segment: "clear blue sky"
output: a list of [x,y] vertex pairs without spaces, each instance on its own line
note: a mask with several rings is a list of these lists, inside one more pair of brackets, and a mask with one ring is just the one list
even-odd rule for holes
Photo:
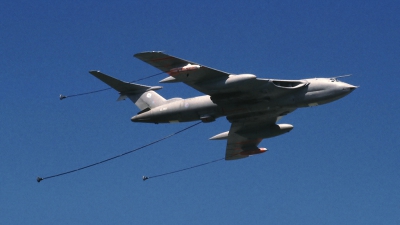
[[[84,0],[71,3],[63,1],[4,1],[0,8],[0,86],[1,90],[0,151],[0,224],[382,224],[400,224],[400,144],[399,139],[400,1],[206,1],[114,1],[104,2]],[[226,141],[208,141],[209,137],[229,129],[229,124],[224,117],[213,123],[202,124],[182,134],[127,156],[90,169],[37,183],[35,179],[74,169],[134,149],[192,124],[133,124],[129,118],[139,111],[130,101],[116,102],[118,94],[112,90],[88,96],[59,100],[58,94],[68,95],[105,88],[104,84],[89,74],[88,70],[98,70],[127,81],[158,73],[156,69],[132,57],[135,52],[159,50],[179,57],[231,73],[251,73],[263,78],[298,79],[314,77],[329,77],[352,73],[344,81],[361,87],[345,98],[327,105],[300,109],[282,119],[282,123],[294,124],[294,129],[290,133],[263,141],[260,146],[270,149],[267,153],[242,160],[227,162],[223,161],[203,167],[143,182],[141,175],[151,176],[224,157]],[[159,93],[167,98],[196,96],[202,94],[180,83],[165,85]],[[146,85],[157,85],[162,76],[143,81]]]

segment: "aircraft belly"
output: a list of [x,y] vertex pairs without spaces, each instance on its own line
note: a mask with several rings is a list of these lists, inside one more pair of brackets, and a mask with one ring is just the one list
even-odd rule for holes
[[273,111],[277,109],[277,106],[275,106],[268,102],[261,102],[252,104],[232,105],[225,105],[221,108],[225,116],[235,116],[245,114],[253,113],[266,112]]
[[185,118],[190,118],[190,120],[198,120],[206,117],[209,118],[214,118],[211,120],[214,120],[219,117],[223,115],[221,112],[221,108],[210,100],[210,96],[201,96],[199,97],[193,98],[185,100],[182,106],[182,110],[181,115]]
[[183,111],[179,113],[179,121],[184,122],[194,121],[199,120],[199,116],[195,110],[189,110],[187,111]]

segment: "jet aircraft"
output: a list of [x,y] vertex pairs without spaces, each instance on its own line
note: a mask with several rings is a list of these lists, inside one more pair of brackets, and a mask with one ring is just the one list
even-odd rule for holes
[[279,119],[300,107],[307,107],[325,104],[339,99],[347,95],[358,87],[340,81],[336,78],[316,78],[297,80],[263,79],[251,74],[233,74],[214,69],[200,64],[182,59],[160,52],[144,52],[133,55],[137,58],[155,67],[170,75],[159,83],[171,83],[182,82],[201,92],[206,95],[186,99],[178,98],[165,99],[155,91],[163,87],[157,86],[149,86],[121,81],[98,71],[90,71],[90,73],[120,93],[118,100],[130,99],[141,110],[130,120],[134,122],[151,123],[170,123],[195,121],[200,120],[205,123],[212,122],[224,115],[231,124],[229,131],[218,134],[210,138],[210,140],[227,140],[225,160],[241,159],[256,154],[263,153],[268,150],[257,146],[264,139],[284,134],[292,130],[293,126],[289,124],[276,124]]

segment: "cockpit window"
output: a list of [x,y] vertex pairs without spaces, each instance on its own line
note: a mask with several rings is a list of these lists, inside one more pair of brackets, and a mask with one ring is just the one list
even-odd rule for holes
[[277,86],[281,87],[292,88],[296,88],[302,86],[304,86],[305,83],[302,81],[296,81],[280,80],[274,80],[271,82]]
[[339,80],[335,78],[330,78],[331,82],[339,82]]

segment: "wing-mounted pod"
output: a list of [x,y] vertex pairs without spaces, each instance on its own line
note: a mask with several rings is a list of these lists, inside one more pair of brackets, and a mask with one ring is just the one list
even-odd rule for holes
[[263,139],[283,134],[290,131],[294,127],[289,124],[259,124],[247,126],[245,123],[233,123],[230,130],[211,137],[210,140],[227,140],[227,146],[226,151],[225,160],[232,160],[241,159],[247,157],[251,155],[263,153],[268,150],[265,148],[259,148],[258,145]]
[[223,92],[227,90],[235,90],[240,89],[240,86],[251,85],[256,78],[256,76],[252,74],[241,74],[239,75],[229,75],[228,77],[224,77],[217,79],[207,80],[200,82],[196,83],[196,85],[209,90],[214,90],[219,92]]
[[166,72],[166,73],[170,75],[170,76],[158,82],[163,83],[172,83],[179,82],[183,81],[182,77],[188,77],[190,73],[200,69],[202,67],[199,65],[193,65],[189,63],[189,64],[186,65],[181,67],[177,67],[173,68]]
[[[273,124],[275,125],[271,125],[263,127],[259,126],[255,126],[245,127],[235,132],[235,133],[247,138],[269,138],[281,135],[286,133],[292,130],[293,129],[293,125],[289,124]],[[209,140],[223,140],[228,139],[229,135],[229,131],[227,131],[216,135],[210,138]]]
[[243,149],[243,151],[238,154],[245,156],[249,156],[257,154],[265,153],[268,149],[266,148],[260,148],[257,147],[253,148],[247,149]]
[[208,139],[211,140],[223,140],[228,139],[229,133],[229,131],[225,131],[227,132],[223,132],[214,136]]
[[281,135],[286,133],[292,130],[293,129],[293,125],[289,124],[276,124],[272,125],[263,127],[261,126],[255,127],[249,126],[251,127],[246,127],[235,132],[238,134],[244,137],[251,138],[269,138]]

